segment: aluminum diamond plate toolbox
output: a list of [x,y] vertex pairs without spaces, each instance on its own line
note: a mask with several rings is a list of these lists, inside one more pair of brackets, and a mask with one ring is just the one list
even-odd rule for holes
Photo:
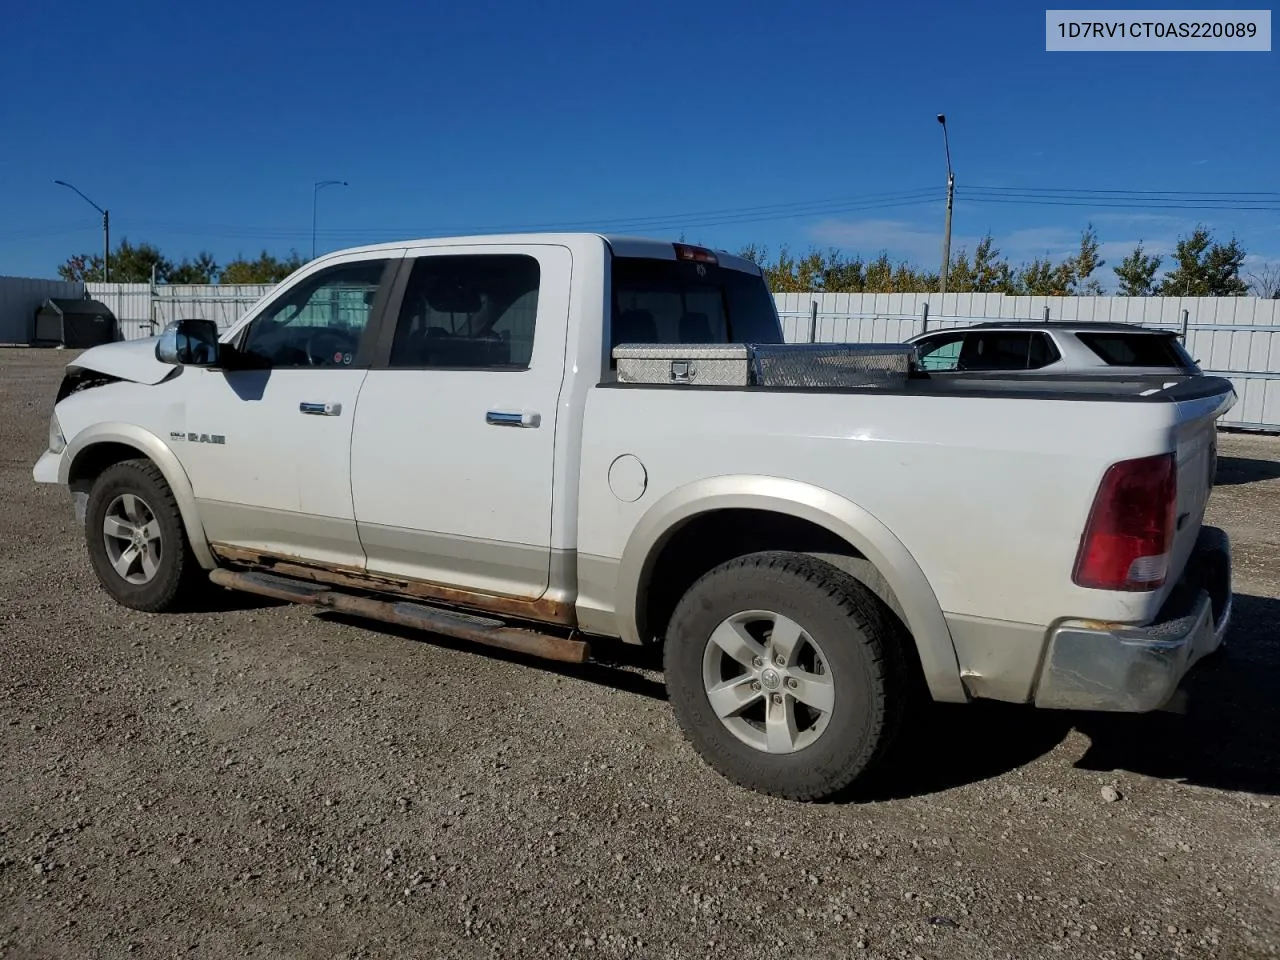
[[672,383],[696,385],[747,386],[750,382],[751,353],[746,344],[623,344],[614,348],[613,356],[617,361],[617,378],[621,382],[657,384]]
[[903,388],[915,366],[916,348],[909,344],[770,344],[752,345],[754,382],[767,387]]
[[916,348],[908,343],[873,344],[625,344],[614,347],[613,356],[617,362],[617,380],[628,383],[771,387],[776,388],[873,388],[892,389],[904,387],[916,365]]

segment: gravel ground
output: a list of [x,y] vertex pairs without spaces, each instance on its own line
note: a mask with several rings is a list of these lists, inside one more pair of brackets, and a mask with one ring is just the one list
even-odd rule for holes
[[1238,621],[1226,656],[1190,681],[1185,712],[1128,717],[1053,714],[997,705],[935,709],[931,734],[901,751],[901,770],[872,797],[845,804],[799,805],[737,790],[707,769],[680,739],[658,674],[642,664],[562,670],[228,593],[223,609],[197,615],[147,616],[115,607],[95,586],[65,492],[32,483],[29,469],[45,444],[47,415],[66,352],[0,350],[0,481],[11,508],[0,515],[0,672],[4,695],[0,705],[0,957],[579,957],[1232,958],[1280,956],[1280,440],[1225,433],[1210,518],[1233,534],[1237,553]]

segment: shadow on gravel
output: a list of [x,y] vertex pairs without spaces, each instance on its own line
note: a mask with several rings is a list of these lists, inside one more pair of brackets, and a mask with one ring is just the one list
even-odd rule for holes
[[1223,456],[1218,460],[1215,484],[1220,486],[1239,485],[1280,478],[1280,461]]
[[1235,594],[1234,625],[1220,654],[1197,664],[1181,687],[1182,706],[1144,714],[1080,713],[1040,710],[1025,706],[980,702],[967,705],[929,705],[905,735],[891,766],[882,771],[876,781],[841,800],[856,803],[927,795],[995,777],[1037,760],[1058,745],[1074,727],[1092,741],[1076,769],[1125,772],[1223,790],[1280,796],[1280,609],[1280,600]]
[[593,643],[594,661],[583,666],[539,658],[397,625],[361,618],[326,610],[315,615],[321,619],[408,640],[427,643],[446,649],[471,653],[545,672],[578,679],[656,700],[666,701],[667,697],[665,684],[633,671],[661,669],[660,657],[652,650],[619,643]]
[[1186,696],[1184,713],[1159,712],[1129,717],[1102,714],[1075,717],[1075,725],[1093,741],[1078,767],[1093,770],[1121,770],[1218,789],[1280,796],[1280,600],[1236,594],[1234,598],[1234,625],[1220,654],[1195,666],[1183,686]]
[[1043,757],[1061,742],[1072,729],[1072,718],[1068,714],[1035,710],[1025,706],[992,702],[976,702],[965,705],[924,703],[920,716],[904,733],[891,757],[890,764],[865,786],[839,798],[842,802],[859,803],[924,796],[998,777]]
[[[1280,600],[1237,594],[1234,599],[1234,624],[1223,652],[1197,665],[1182,686],[1183,707],[1137,715],[1039,710],[1026,706],[983,701],[967,705],[927,704],[894,751],[892,763],[874,780],[838,801],[856,803],[924,796],[1000,776],[1047,755],[1075,728],[1092,740],[1076,768],[1095,771],[1126,770],[1137,774],[1223,790],[1280,795],[1280,629]],[[663,701],[667,699],[664,683],[637,671],[661,671],[657,651],[620,644],[600,644],[594,663],[581,666],[562,664],[327,611],[317,617],[449,649],[473,653]]]
[[228,613],[285,606],[288,602],[242,591],[222,589],[214,587],[203,596],[189,613]]

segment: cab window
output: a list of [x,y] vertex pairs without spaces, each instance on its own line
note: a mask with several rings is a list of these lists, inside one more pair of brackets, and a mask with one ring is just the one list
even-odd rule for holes
[[363,335],[371,315],[375,298],[390,260],[383,258],[340,264],[322,270],[287,289],[251,322],[240,344],[240,352],[249,365],[274,368],[341,367],[359,364]]

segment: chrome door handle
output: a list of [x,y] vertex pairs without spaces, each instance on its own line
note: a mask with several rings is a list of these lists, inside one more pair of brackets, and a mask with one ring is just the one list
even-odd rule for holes
[[300,402],[299,407],[299,411],[304,414],[327,416],[340,416],[342,407],[340,403],[308,402]]
[[486,413],[486,423],[490,425],[510,427],[537,428],[540,424],[540,414],[535,412],[525,412],[495,411],[491,410]]

